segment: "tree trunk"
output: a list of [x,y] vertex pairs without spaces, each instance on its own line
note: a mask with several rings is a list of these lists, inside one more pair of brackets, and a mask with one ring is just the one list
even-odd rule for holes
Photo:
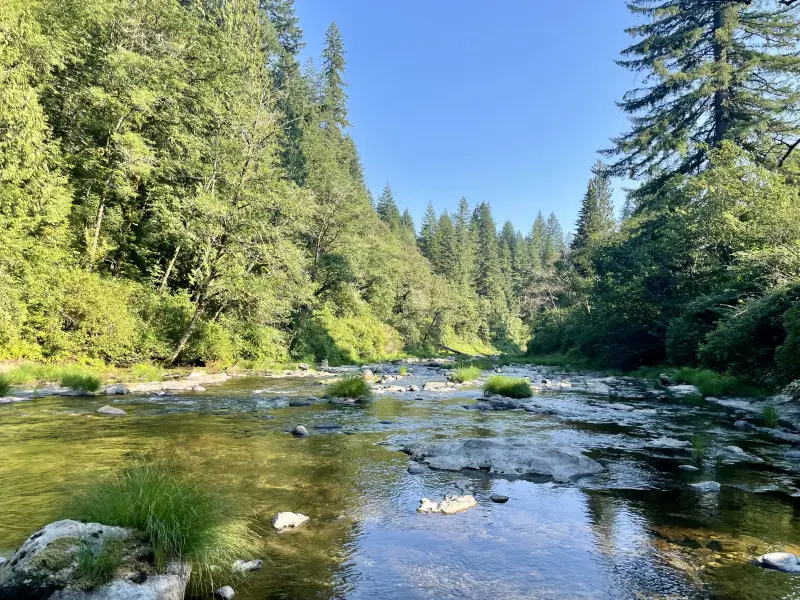
[[201,298],[198,302],[197,307],[189,324],[181,337],[177,348],[175,352],[167,362],[167,365],[171,365],[175,362],[187,343],[196,327],[199,318],[203,313],[205,308]]
[[104,212],[105,202],[105,194],[104,192],[100,199],[94,227],[93,237],[89,252],[89,258],[87,270],[90,272],[93,270],[95,259]]
[[159,289],[159,293],[161,294],[165,291],[168,280],[175,263],[181,247],[180,243],[176,248],[162,279]]
[[725,20],[726,2],[722,0],[716,0],[713,24],[713,47],[715,67],[718,71],[717,75],[718,79],[713,101],[714,109],[714,125],[713,142],[714,146],[719,146],[724,139],[730,127],[729,96],[729,82],[720,80],[719,70],[727,69],[729,60],[727,43],[720,40],[718,34],[726,25]]

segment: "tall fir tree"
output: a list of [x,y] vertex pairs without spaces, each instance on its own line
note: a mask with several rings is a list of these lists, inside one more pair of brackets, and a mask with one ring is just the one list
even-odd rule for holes
[[429,202],[422,220],[418,241],[419,249],[425,257],[431,260],[434,254],[434,241],[438,218],[432,204]]
[[475,262],[475,288],[478,295],[491,301],[497,301],[502,298],[503,291],[502,286],[501,260],[499,254],[496,227],[490,207],[487,203],[483,202],[476,207],[473,213],[471,226],[474,232],[476,245]]
[[631,131],[613,140],[615,146],[605,153],[620,158],[610,166],[614,174],[637,178],[641,176],[656,180],[645,191],[657,188],[662,179],[674,173],[694,173],[706,163],[707,150],[728,139],[764,158],[781,161],[800,135],[797,107],[800,97],[795,78],[800,74],[800,57],[797,53],[800,31],[796,25],[798,9],[777,0],[628,0],[631,12],[648,20],[627,30],[637,41],[622,52],[625,58],[618,63],[643,77],[643,85],[627,93],[619,106],[630,115]]
[[394,200],[391,188],[387,183],[377,201],[375,210],[382,221],[389,227],[391,231],[396,232],[399,230],[401,217],[399,210]]
[[344,73],[346,64],[344,46],[338,26],[333,22],[327,29],[325,37],[325,46],[322,54],[323,60],[323,81],[322,100],[325,114],[327,118],[343,127],[349,126],[347,115],[347,95],[345,91],[346,84],[344,80]]
[[576,225],[576,231],[571,244],[572,250],[579,250],[588,246],[592,240],[606,236],[613,231],[615,224],[611,185],[605,167],[602,162],[598,161],[592,170],[593,175],[589,182],[580,209]]

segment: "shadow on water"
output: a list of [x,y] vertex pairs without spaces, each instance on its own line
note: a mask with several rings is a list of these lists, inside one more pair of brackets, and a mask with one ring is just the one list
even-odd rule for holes
[[[431,397],[421,400],[380,397],[364,408],[334,407],[323,402],[301,407],[275,406],[270,396],[318,396],[321,388],[315,380],[251,378],[175,398],[122,398],[116,403],[130,414],[118,420],[93,414],[101,402],[83,398],[48,398],[0,408],[0,482],[0,555],[5,555],[39,526],[57,517],[64,498],[86,481],[124,465],[131,454],[182,442],[188,469],[209,486],[231,495],[249,513],[260,534],[266,564],[236,596],[245,600],[290,599],[447,598],[561,599],[720,598],[740,600],[798,597],[798,580],[747,564],[758,553],[800,545],[800,503],[782,490],[793,483],[796,475],[785,468],[721,465],[707,459],[699,473],[684,473],[677,468],[688,458],[650,451],[643,444],[663,429],[662,416],[616,422],[599,408],[582,406],[580,397],[564,395],[562,408],[572,406],[587,419],[513,411],[482,413],[462,409],[460,402]],[[381,443],[393,438],[493,437],[528,436],[532,443],[554,443],[587,451],[607,468],[603,474],[571,485],[512,480],[482,475],[428,470],[422,475],[407,474],[408,457]],[[480,505],[466,513],[448,517],[415,513],[421,497],[441,497],[466,478]],[[774,452],[762,442],[736,439],[738,433],[715,424],[720,415],[711,412],[698,419],[679,418],[689,432],[701,428],[714,431],[713,444],[740,443],[749,452]],[[312,518],[303,528],[279,535],[271,528],[271,516],[287,509]],[[724,483],[720,494],[698,494],[686,488],[688,483],[713,478]],[[302,423],[313,433],[309,438],[294,438],[287,431]],[[510,496],[508,504],[491,503],[492,493]],[[342,429],[318,429],[333,423]]]

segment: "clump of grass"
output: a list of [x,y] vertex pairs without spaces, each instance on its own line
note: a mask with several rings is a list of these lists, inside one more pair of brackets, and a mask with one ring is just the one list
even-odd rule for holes
[[4,376],[8,379],[9,383],[19,385],[29,384],[41,381],[55,381],[59,380],[62,369],[54,366],[41,363],[29,363],[23,363],[6,372]]
[[481,375],[481,369],[475,366],[468,366],[462,367],[456,369],[447,376],[452,381],[458,383],[462,383],[474,380]]
[[484,385],[484,393],[487,395],[497,394],[512,398],[525,398],[532,397],[533,393],[528,381],[524,379],[520,379],[503,376],[493,376],[488,379]]
[[690,441],[692,446],[692,455],[695,462],[700,464],[707,455],[709,445],[707,439],[704,437],[696,434],[691,437]]
[[370,386],[362,377],[357,375],[340,380],[332,383],[327,386],[325,396],[331,398],[337,397],[340,398],[358,398],[364,396],[370,397],[372,391]]
[[455,365],[456,370],[463,368],[469,368],[471,367],[479,369],[481,371],[494,369],[497,363],[494,359],[486,357],[482,358],[473,358],[475,359],[457,361]]
[[764,406],[762,413],[762,417],[764,422],[767,427],[772,428],[776,427],[779,423],[780,417],[778,410],[773,404],[768,404]]
[[65,370],[60,377],[61,385],[65,387],[88,392],[97,392],[102,384],[100,378],[90,373],[78,370]]
[[163,370],[160,366],[150,363],[136,363],[131,368],[131,373],[132,377],[138,380],[151,381],[161,381],[163,378]]
[[10,395],[11,389],[11,383],[5,375],[0,375],[0,397],[6,396]]
[[407,366],[404,365],[400,367],[399,371],[399,375],[402,376],[406,376],[408,372]]
[[[252,558],[256,551],[252,533],[246,522],[236,517],[231,511],[231,504],[214,491],[202,490],[197,483],[182,475],[169,460],[140,461],[105,480],[99,481],[73,499],[65,512],[69,518],[113,526],[129,527],[144,532],[152,548],[156,567],[162,572],[171,560],[186,561],[192,568],[191,583],[194,590],[208,592],[236,577],[233,565],[235,560]],[[87,564],[93,572],[106,573],[112,561],[110,557],[99,564],[90,564],[87,556]]]
[[90,542],[84,541],[80,544],[77,554],[76,574],[79,579],[81,589],[90,590],[103,585],[113,578],[123,559],[123,544],[118,540],[107,540],[96,555],[93,546]]
[[680,368],[672,375],[675,382],[681,384],[690,384],[696,386],[703,396],[727,396],[734,395],[752,397],[762,397],[766,394],[764,390],[747,380],[731,375],[718,373],[709,369],[698,369],[687,367]]

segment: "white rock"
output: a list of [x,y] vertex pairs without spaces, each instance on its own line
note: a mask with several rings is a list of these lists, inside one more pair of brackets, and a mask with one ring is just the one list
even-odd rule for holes
[[649,448],[660,449],[672,449],[676,450],[681,449],[686,449],[691,447],[691,442],[667,437],[661,437],[651,441],[645,445]]
[[223,586],[215,591],[214,596],[215,600],[231,600],[235,595],[234,589],[230,586]]
[[28,398],[24,397],[8,396],[6,397],[0,397],[0,405],[5,404],[9,404],[21,402],[33,400],[29,396]]
[[129,387],[123,384],[114,384],[104,388],[103,393],[107,395],[127,395],[131,393]]
[[434,502],[424,497],[420,502],[420,506],[416,511],[422,513],[451,515],[463,512],[478,505],[478,503],[472,495],[466,495],[462,496],[447,496],[440,502]]
[[679,469],[689,472],[695,472],[699,471],[699,468],[693,465],[685,464],[679,465]]
[[123,416],[128,414],[124,410],[114,407],[108,406],[104,406],[97,409],[96,412],[101,414],[117,416]]
[[299,527],[310,519],[309,517],[299,513],[287,512],[280,512],[273,519],[273,527],[280,532],[285,530]]
[[263,566],[263,560],[254,560],[248,561],[238,560],[234,562],[233,567],[236,570],[243,572],[248,572],[260,570]]
[[300,425],[298,426],[297,426],[292,430],[292,434],[299,437],[304,437],[309,435],[309,432],[304,426]]
[[755,563],[763,567],[791,573],[800,573],[800,561],[795,554],[784,552],[773,552],[761,556],[756,559]]
[[718,482],[712,481],[706,481],[708,482],[703,482],[691,484],[693,488],[700,492],[720,492],[721,486]]

